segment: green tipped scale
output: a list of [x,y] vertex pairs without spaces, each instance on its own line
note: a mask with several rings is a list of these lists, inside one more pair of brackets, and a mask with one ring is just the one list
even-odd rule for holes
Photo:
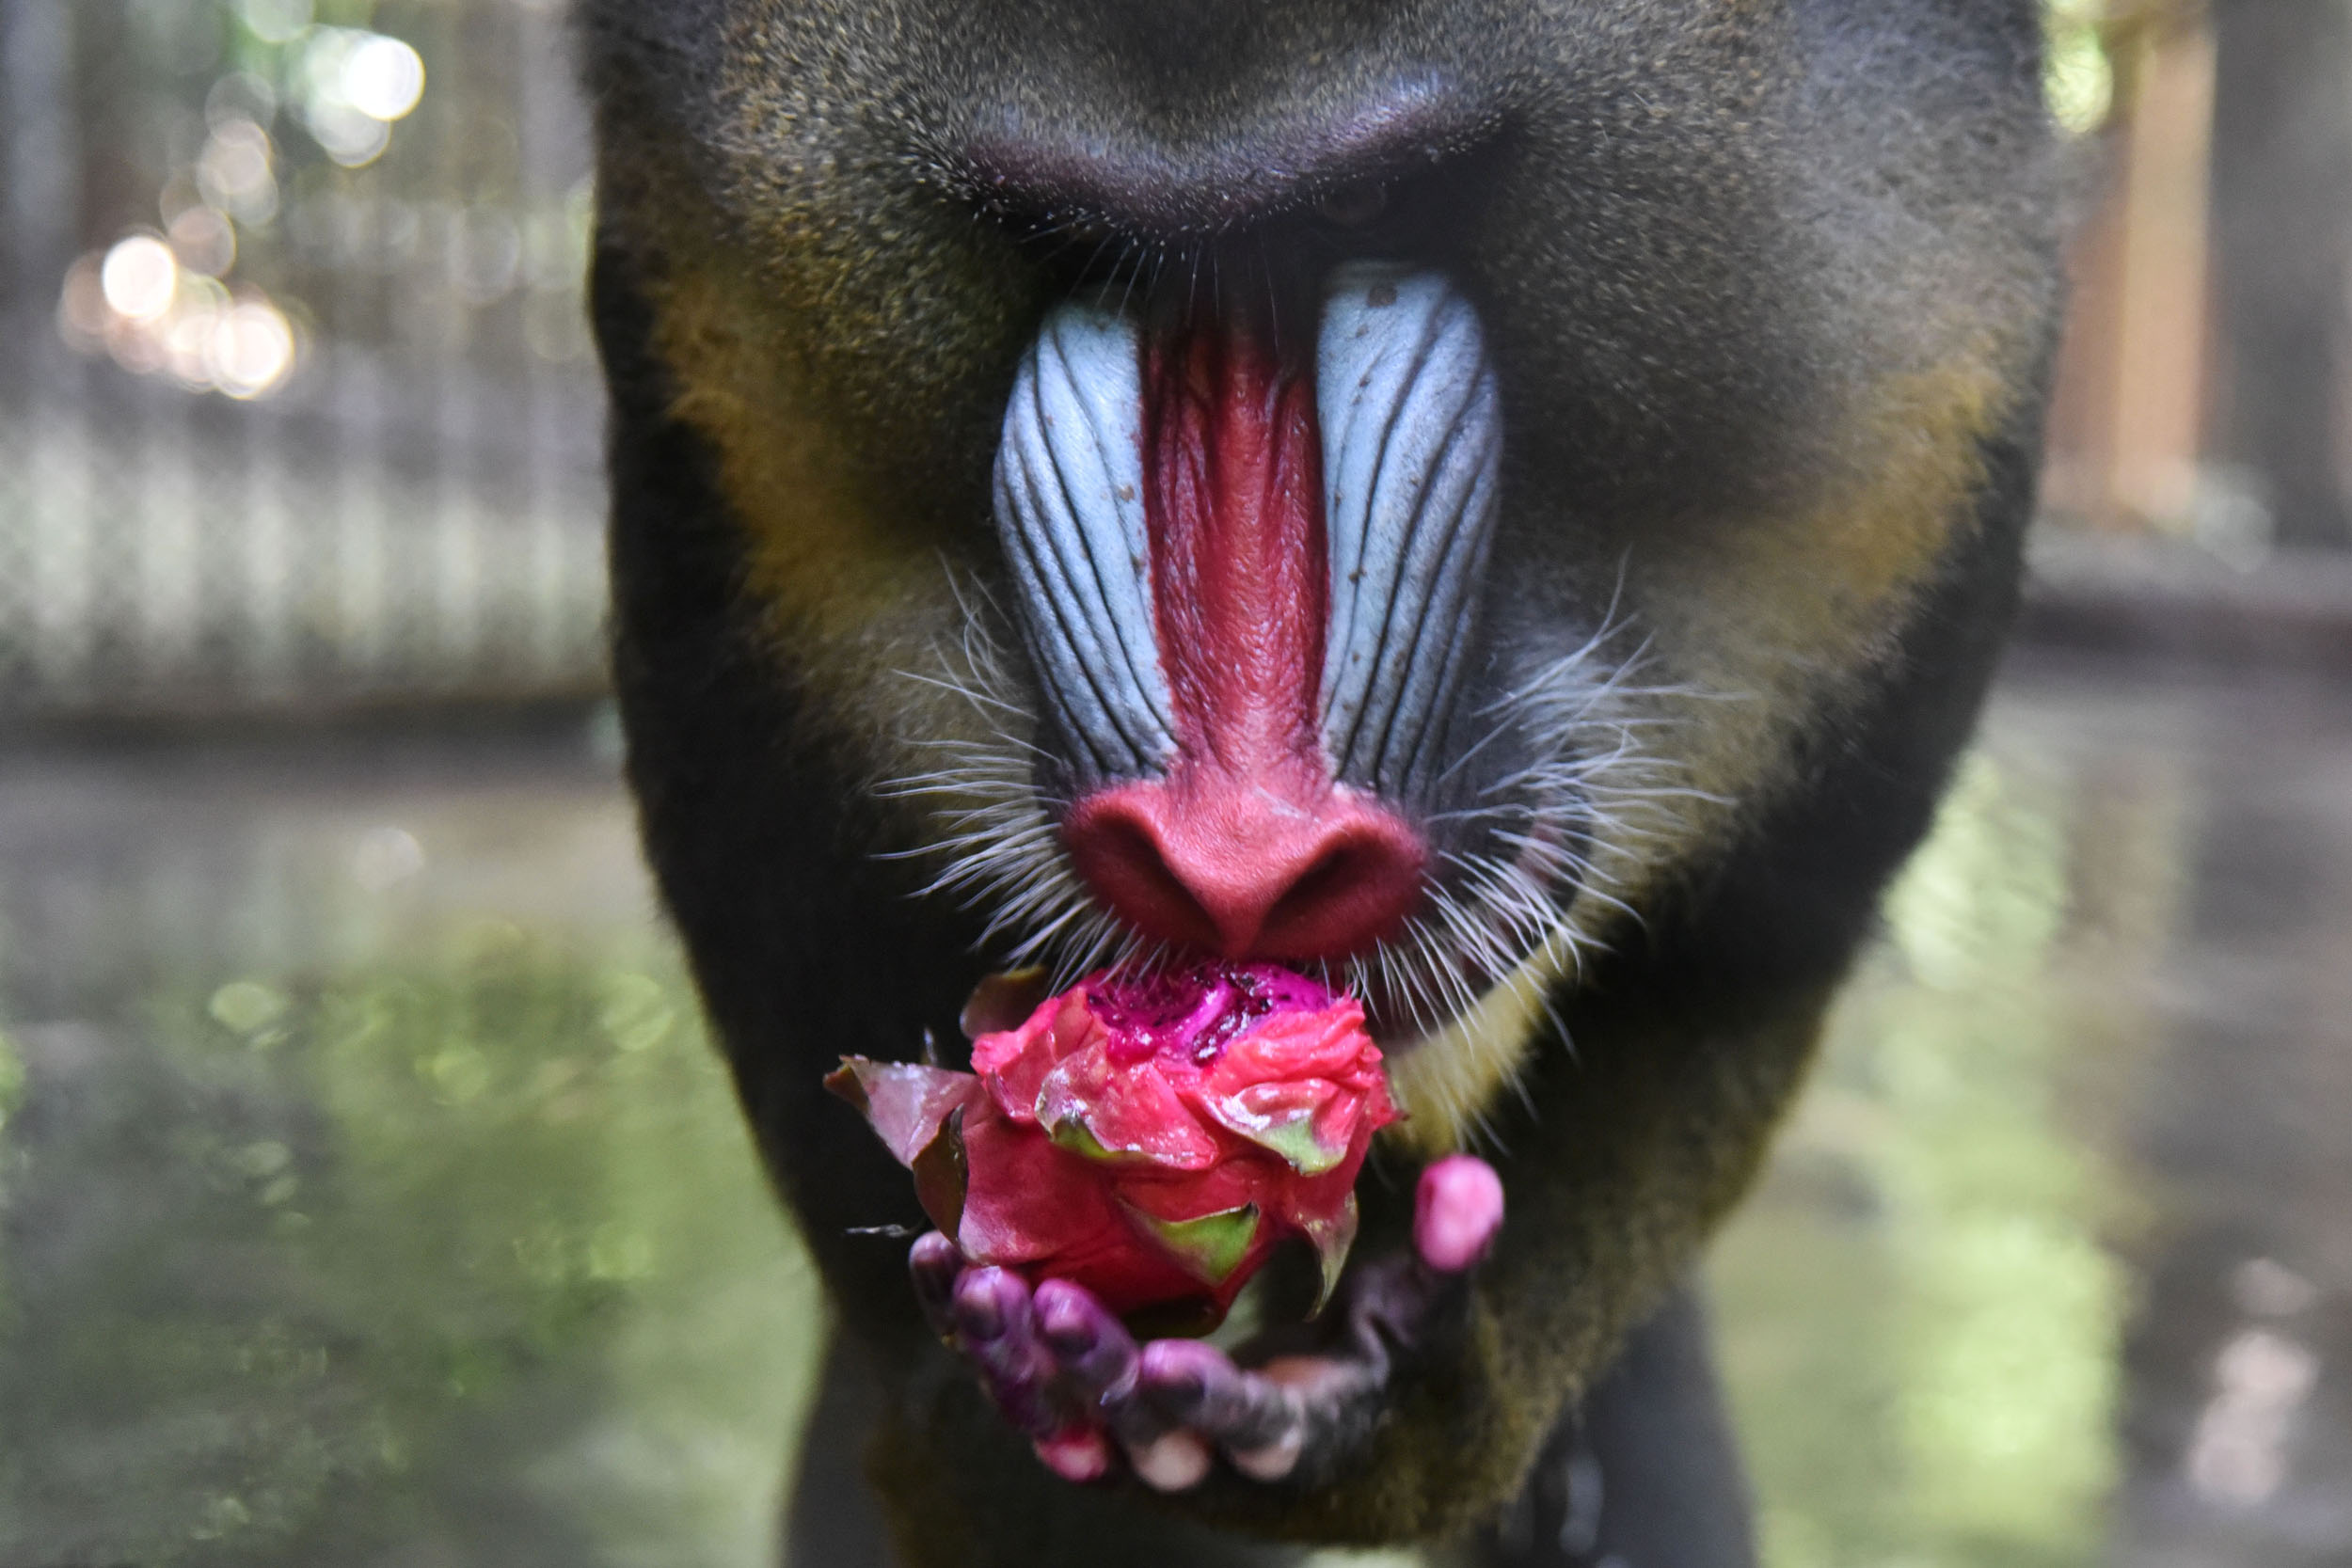
[[1280,1117],[1255,1117],[1224,1105],[1213,1105],[1210,1109],[1221,1125],[1283,1159],[1302,1176],[1319,1176],[1335,1168],[1347,1157],[1348,1146],[1327,1147],[1316,1136],[1312,1108]]
[[1115,1165],[1144,1165],[1155,1163],[1151,1155],[1140,1150],[1115,1149],[1104,1145],[1081,1117],[1069,1115],[1051,1123],[1047,1129],[1050,1141],[1057,1148],[1095,1163]]
[[1248,1256],[1259,1230],[1260,1215],[1254,1203],[1184,1221],[1168,1221],[1147,1213],[1121,1199],[1120,1207],[1141,1232],[1164,1249],[1184,1268],[1212,1288],[1225,1283]]
[[1349,1193],[1336,1214],[1327,1220],[1302,1215],[1300,1226],[1316,1252],[1320,1268],[1320,1288],[1312,1312],[1319,1315],[1331,1297],[1345,1264],[1359,1228],[1359,1209],[1354,1193]]

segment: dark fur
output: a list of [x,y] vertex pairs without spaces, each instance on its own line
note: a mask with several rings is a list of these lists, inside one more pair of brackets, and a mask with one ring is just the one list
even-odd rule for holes
[[[1140,1523],[1144,1508],[1279,1538],[1360,1541],[1460,1539],[1505,1511],[1559,1418],[1751,1180],[1884,879],[1918,838],[1975,714],[2010,606],[2031,488],[2055,267],[2033,6],[2015,0],[1596,0],[1547,19],[1524,3],[1057,5],[590,0],[585,15],[604,157],[596,319],[612,387],[616,668],[648,847],[766,1157],[883,1390],[873,1473],[914,1562],[1221,1561],[1206,1529]],[[1511,1212],[1461,1331],[1430,1347],[1358,1464],[1318,1483],[1263,1487],[1226,1478],[1174,1504],[1053,1481],[921,1327],[900,1244],[850,1229],[921,1220],[903,1173],[817,1079],[842,1053],[908,1057],[928,1029],[944,1041],[989,956],[975,949],[980,913],[911,896],[919,874],[874,856],[924,832],[870,788],[891,765],[889,689],[841,670],[912,658],[905,627],[841,630],[824,589],[796,599],[767,496],[730,487],[728,459],[797,430],[884,554],[996,577],[983,488],[1011,363],[1043,306],[1095,252],[1196,245],[1204,232],[1283,232],[1330,183],[1434,150],[1443,177],[1399,192],[1441,215],[1396,242],[1453,269],[1486,311],[1513,425],[1492,624],[1501,659],[1587,635],[1623,571],[1669,672],[1755,668],[1769,738],[1708,773],[1741,808],[1683,844],[1641,897],[1644,921],[1553,998],[1574,1049],[1546,1039],[1527,1057],[1526,1094],[1486,1106]],[[1742,528],[1807,550],[1835,484],[1862,494],[1897,451],[1926,451],[1950,475],[1880,607],[1756,605]],[[1432,82],[1448,107],[1399,142],[1330,145],[1315,113]],[[1392,1158],[1366,1177],[1364,1249],[1401,1243],[1413,1172]],[[1976,377],[2000,393],[1913,429],[1881,411],[1940,377]],[[719,364],[771,364],[794,405],[767,411],[752,383],[697,389]],[[1792,677],[1757,646],[1817,627],[1829,668]],[[1061,256],[1021,234],[1052,211],[1083,239]],[[1306,167],[1303,180],[1235,183],[1219,170],[1278,167],[1267,148]],[[1102,149],[1093,175],[1021,148]],[[1022,104],[1010,152],[983,107]]]

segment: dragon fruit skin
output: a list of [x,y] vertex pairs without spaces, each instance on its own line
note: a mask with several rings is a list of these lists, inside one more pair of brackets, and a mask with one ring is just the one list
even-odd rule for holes
[[1203,1325],[1220,1318],[1243,1285],[1286,1238],[1304,1237],[1321,1257],[1327,1294],[1356,1231],[1354,1184],[1375,1131],[1396,1118],[1359,1003],[1272,965],[1204,965],[1140,979],[1102,972],[1039,1004],[1021,1025],[975,1039],[971,1072],[850,1057],[827,1084],[862,1109],[892,1152],[914,1171],[924,1210],[970,1261],[1078,1283],[1121,1315],[1189,1306]]

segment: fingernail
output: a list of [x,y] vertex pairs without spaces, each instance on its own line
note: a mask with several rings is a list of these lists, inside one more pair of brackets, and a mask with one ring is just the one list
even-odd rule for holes
[[1064,1480],[1082,1484],[1100,1479],[1110,1467],[1111,1452],[1107,1440],[1101,1432],[1090,1428],[1073,1426],[1035,1442],[1032,1446],[1041,1461]]
[[1232,1450],[1228,1454],[1236,1469],[1253,1480],[1268,1482],[1280,1481],[1288,1477],[1296,1466],[1303,1449],[1303,1431],[1294,1430],[1277,1442],[1254,1449]]
[[1427,1266],[1442,1273],[1458,1273],[1477,1261],[1489,1246],[1502,1221],[1503,1193],[1500,1179],[1488,1164],[1473,1156],[1459,1153],[1440,1160],[1424,1170],[1416,1193],[1415,1248]]
[[1206,1478],[1214,1459],[1205,1442],[1188,1432],[1173,1432],[1134,1450],[1129,1457],[1138,1478],[1154,1489],[1165,1493],[1186,1490]]

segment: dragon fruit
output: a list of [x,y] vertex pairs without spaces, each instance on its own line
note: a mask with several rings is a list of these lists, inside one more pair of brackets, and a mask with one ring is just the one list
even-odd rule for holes
[[1089,1289],[1115,1312],[1208,1326],[1220,1319],[1242,1286],[1287,1238],[1304,1238],[1320,1257],[1327,1296],[1353,1241],[1358,1213],[1352,1189],[1375,1131],[1396,1118],[1359,1002],[1275,965],[1213,963],[1143,976],[1102,971],[1040,1004],[1019,1026],[977,1036],[970,1072],[849,1057],[826,1084],[861,1110],[896,1157],[913,1171],[923,1210],[972,1263],[1013,1268],[1030,1280],[1067,1279]]

